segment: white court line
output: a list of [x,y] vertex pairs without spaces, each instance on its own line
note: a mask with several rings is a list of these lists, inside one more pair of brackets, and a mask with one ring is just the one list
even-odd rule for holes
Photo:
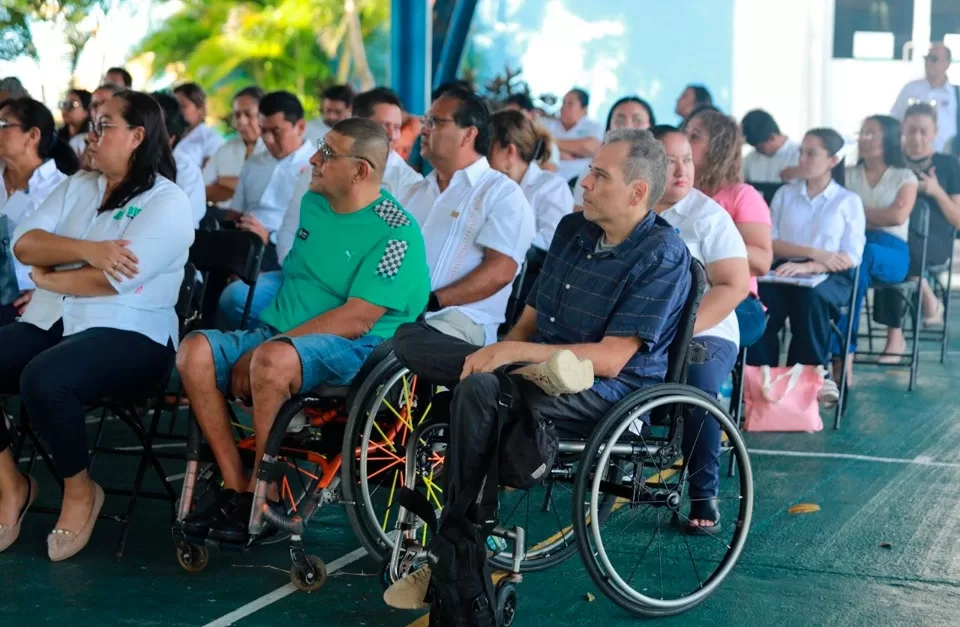
[[[227,627],[275,602],[288,596],[297,590],[291,582],[281,587],[209,623],[203,627]],[[367,555],[367,551],[361,547],[325,565],[328,576],[342,568],[362,558]]]
[[774,450],[758,449],[747,449],[750,455],[817,458],[841,459],[892,464],[914,465],[951,468],[960,468],[960,463],[934,461],[928,456],[919,456],[913,459],[880,457],[852,454]]

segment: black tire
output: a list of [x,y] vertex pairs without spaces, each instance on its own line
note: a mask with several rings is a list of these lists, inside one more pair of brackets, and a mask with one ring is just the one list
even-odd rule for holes
[[[736,426],[714,398],[691,386],[679,384],[662,384],[633,394],[613,408],[597,427],[582,454],[581,469],[574,486],[574,513],[575,535],[580,554],[588,573],[603,594],[619,606],[635,614],[646,617],[666,617],[689,610],[709,597],[729,574],[741,553],[749,530],[753,504],[753,488],[752,473],[745,445]],[[723,520],[723,529],[733,528],[733,539],[726,544],[727,549],[713,573],[691,594],[667,601],[646,596],[632,589],[632,594],[628,595],[615,580],[623,581],[614,568],[610,569],[597,561],[607,560],[605,549],[594,542],[600,528],[587,523],[592,507],[590,503],[600,482],[592,471],[604,459],[609,460],[615,449],[609,445],[618,431],[622,434],[628,424],[638,417],[659,406],[685,403],[707,410],[717,420],[728,439],[727,446],[731,454],[735,454],[739,471],[736,478],[743,492],[739,500],[738,520]],[[679,481],[683,482],[684,470]]]

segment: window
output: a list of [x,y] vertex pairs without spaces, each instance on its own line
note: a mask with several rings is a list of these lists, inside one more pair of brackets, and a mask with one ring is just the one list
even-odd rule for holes
[[[912,40],[913,26],[913,0],[836,0],[835,7],[833,57],[841,58],[902,59],[904,44]],[[940,0],[942,4],[957,4],[956,0]]]
[[951,49],[954,61],[960,60],[960,50],[957,46],[957,39],[960,32],[960,2],[956,0],[932,0],[931,9],[931,41],[944,41]]

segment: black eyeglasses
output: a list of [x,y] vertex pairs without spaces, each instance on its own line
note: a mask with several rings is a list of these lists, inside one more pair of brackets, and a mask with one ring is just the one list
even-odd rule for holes
[[317,148],[324,160],[331,160],[341,158],[347,158],[361,160],[367,163],[372,169],[376,170],[376,168],[372,162],[365,157],[350,155],[342,155],[335,153],[323,139],[317,141]]
[[77,108],[82,107],[82,102],[76,101],[67,100],[59,103],[59,108],[62,110],[68,110]]
[[104,122],[101,120],[97,120],[91,123],[91,132],[97,136],[97,141],[98,145],[102,142],[104,129],[111,128],[126,128],[131,129],[137,127],[129,124],[119,124]]
[[15,122],[11,122],[4,120],[0,120],[0,130],[3,130],[7,128],[11,128],[15,127],[23,129],[24,125],[20,123]]
[[939,61],[939,57],[937,55],[933,54],[929,54],[924,57],[925,61],[932,63],[936,63]]

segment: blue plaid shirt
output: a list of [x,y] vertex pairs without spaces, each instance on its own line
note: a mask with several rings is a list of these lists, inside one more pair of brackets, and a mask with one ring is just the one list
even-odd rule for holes
[[554,345],[600,342],[604,336],[638,337],[643,340],[642,348],[628,362],[615,379],[597,379],[592,389],[605,400],[615,403],[634,390],[664,381],[667,372],[668,350],[677,330],[679,319],[690,288],[690,257],[687,247],[672,227],[651,211],[624,242],[610,250],[597,252],[597,243],[604,236],[601,228],[585,219],[582,213],[569,214],[560,221],[535,287],[526,302],[537,310],[536,332],[530,341]]

